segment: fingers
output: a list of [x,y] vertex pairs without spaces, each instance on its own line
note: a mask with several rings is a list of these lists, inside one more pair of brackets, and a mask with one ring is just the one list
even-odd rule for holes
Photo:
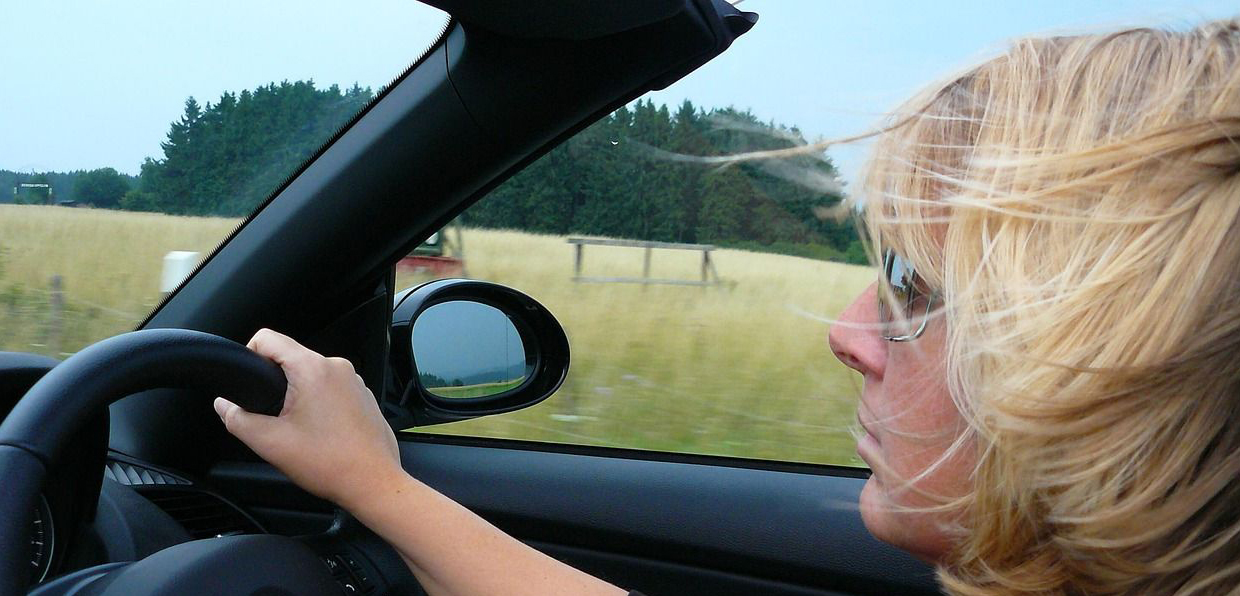
[[262,328],[247,343],[248,348],[282,366],[291,361],[303,356],[319,354],[303,346],[293,339],[285,335],[267,328]]
[[248,412],[236,404],[222,397],[217,397],[212,405],[229,432],[250,446],[254,446],[251,441],[268,435],[267,431],[277,418]]

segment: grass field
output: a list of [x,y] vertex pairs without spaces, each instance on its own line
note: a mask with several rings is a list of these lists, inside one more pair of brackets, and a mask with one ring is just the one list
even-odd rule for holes
[[518,387],[525,381],[526,377],[522,377],[515,380],[459,386],[442,386],[436,387],[426,386],[427,391],[438,397],[458,399],[480,397],[494,396]]
[[[151,214],[41,206],[0,205],[0,350],[40,352],[60,358],[102,338],[134,328],[161,299],[159,284],[163,256],[174,249],[209,253],[238,223],[236,219],[179,217]],[[61,316],[52,318],[49,311],[52,275],[60,275],[65,304]]]
[[[712,257],[725,284],[713,288],[572,283],[573,250],[561,237],[501,231],[464,230],[467,275],[520,289],[546,305],[566,327],[572,348],[572,367],[563,389],[541,405],[502,416],[433,427],[427,431],[858,466],[851,433],[859,380],[832,358],[826,343],[827,326],[803,312],[834,317],[874,276],[873,270],[794,257],[729,250],[716,251]],[[159,299],[158,283],[163,254],[173,250],[210,251],[238,222],[230,220],[45,207],[0,205],[0,349],[40,352],[63,356],[103,337],[133,328]],[[643,257],[641,249],[588,246],[582,273],[591,276],[639,276]],[[700,252],[655,250],[651,277],[693,280],[699,275]],[[61,275],[65,305],[59,318],[50,317],[50,277]],[[405,287],[424,280],[413,275],[400,275],[397,286]]]

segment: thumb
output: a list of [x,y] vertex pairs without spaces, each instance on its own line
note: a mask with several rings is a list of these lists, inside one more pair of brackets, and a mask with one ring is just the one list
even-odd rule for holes
[[222,397],[217,397],[214,401],[213,406],[228,431],[242,441],[253,448],[252,440],[266,435],[270,425],[276,421],[275,417],[252,413],[245,410],[238,405]]

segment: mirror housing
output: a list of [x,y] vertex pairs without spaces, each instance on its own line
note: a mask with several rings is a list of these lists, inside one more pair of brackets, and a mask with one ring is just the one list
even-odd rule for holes
[[[396,295],[390,332],[389,377],[383,402],[385,413],[396,430],[462,420],[517,410],[539,403],[555,392],[564,381],[569,367],[569,345],[563,328],[545,307],[521,292],[494,283],[462,279],[435,280],[403,291]],[[427,387],[428,380],[438,377],[433,371],[420,371],[414,348],[414,331],[419,319],[426,323],[428,317],[435,317],[434,327],[439,330],[435,335],[446,337],[454,322],[445,313],[465,318],[459,322],[462,333],[477,327],[475,316],[495,317],[494,310],[502,314],[515,332],[524,351],[524,378],[514,386],[482,397],[449,397],[442,387]],[[431,366],[429,355],[436,347],[432,339],[419,338],[418,352],[423,352],[423,366]],[[432,309],[448,303],[476,304],[490,308]],[[459,337],[453,342],[460,348]]]

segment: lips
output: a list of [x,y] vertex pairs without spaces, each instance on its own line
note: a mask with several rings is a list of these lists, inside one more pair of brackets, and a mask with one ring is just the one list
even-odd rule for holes
[[857,415],[857,420],[865,434],[858,438],[856,449],[858,455],[871,469],[875,468],[878,459],[880,459],[881,445],[874,430],[875,424],[868,417],[868,412],[863,401],[858,408]]
[[882,460],[881,453],[881,447],[873,434],[868,432],[860,437],[857,442],[856,451],[861,460],[872,470],[876,469]]
[[872,438],[878,443],[877,434],[874,429],[874,423],[868,420],[866,408],[864,402],[862,402],[857,411],[857,421],[866,434]]

